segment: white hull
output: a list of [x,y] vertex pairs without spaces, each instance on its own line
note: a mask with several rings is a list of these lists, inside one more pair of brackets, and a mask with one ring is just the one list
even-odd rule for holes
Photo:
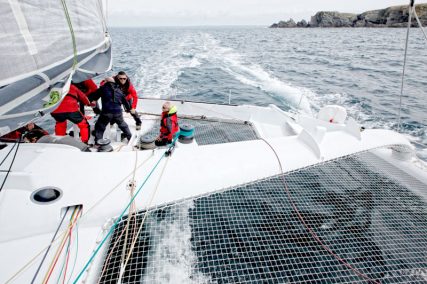
[[[133,150],[132,144],[154,124],[152,114],[158,114],[163,101],[146,99],[139,102],[139,112],[143,113],[143,129],[134,135],[130,145],[126,146],[119,142],[114,143],[115,152],[110,153],[84,152],[67,145],[46,144],[21,144],[10,174],[0,195],[0,283],[30,283],[46,249],[67,207],[83,205],[83,214],[79,222],[79,245],[76,263],[71,280],[75,279],[91,256],[98,243],[107,233],[115,218],[119,217],[131,199],[129,184],[134,174],[137,191],[165,152],[166,148],[146,151]],[[295,120],[288,114],[275,107],[233,106],[177,102],[179,117],[206,117],[226,120],[249,121],[261,139],[256,140],[198,146],[197,141],[191,144],[178,143],[172,155],[162,159],[141,190],[135,201],[137,211],[153,208],[180,200],[213,192],[280,174],[281,172],[276,153],[285,173],[356,153],[382,147],[374,153],[427,183],[427,172],[413,163],[416,158],[398,159],[391,149],[385,149],[384,146],[398,145],[410,148],[409,142],[400,134],[386,130],[367,130],[360,132],[357,124],[353,121],[339,125],[300,116]],[[47,186],[59,188],[62,192],[61,198],[53,203],[42,205],[31,201],[33,191]],[[99,275],[106,247],[105,245],[95,257],[88,273],[82,276],[78,282],[94,283]],[[14,155],[10,155],[1,167],[3,180]],[[36,283],[40,283],[48,268],[47,264],[42,267]],[[56,241],[47,256],[47,260],[52,259],[57,243]],[[12,145],[0,151],[0,159],[4,158]],[[132,117],[126,115],[127,123],[134,129]],[[74,262],[75,253],[70,255],[70,263]],[[58,271],[54,271],[51,279],[56,279]],[[116,136],[114,130],[110,133],[113,140]],[[417,192],[425,197],[427,192]]]

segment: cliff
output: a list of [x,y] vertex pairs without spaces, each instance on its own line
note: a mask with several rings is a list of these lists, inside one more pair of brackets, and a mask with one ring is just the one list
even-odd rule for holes
[[[406,27],[408,19],[408,5],[403,6],[395,6],[383,9],[369,11],[359,14],[344,13],[327,11],[321,11],[312,16],[309,23],[304,20],[296,23],[293,19],[286,21],[281,21],[270,26],[270,28],[283,28],[306,27]],[[427,26],[427,3],[423,4],[419,4],[415,6],[416,12],[423,26]],[[411,23],[411,26],[416,27],[418,26],[413,16]]]

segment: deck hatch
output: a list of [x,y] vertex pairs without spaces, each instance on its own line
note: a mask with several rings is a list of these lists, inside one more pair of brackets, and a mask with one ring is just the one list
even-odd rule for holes
[[[281,177],[277,176],[154,209],[148,212],[129,262],[123,274],[123,283],[369,283],[344,265],[319,245],[299,219],[288,197]],[[427,186],[369,152],[365,152],[285,174],[284,176],[293,201],[307,224],[332,251],[356,269],[377,283],[427,283],[427,204],[425,198],[413,192],[427,192]],[[118,278],[125,240],[124,228],[127,223],[124,218],[113,234],[103,268],[101,283],[115,283]],[[126,242],[133,238],[146,212],[141,212],[131,220]]]

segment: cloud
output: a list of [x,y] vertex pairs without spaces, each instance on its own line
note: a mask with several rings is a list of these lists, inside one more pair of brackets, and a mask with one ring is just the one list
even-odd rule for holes
[[406,0],[403,4],[402,0],[378,0],[374,1],[370,0],[349,1],[335,0],[322,1],[314,0],[301,0],[297,1],[283,0],[218,0],[214,1],[186,0],[175,1],[169,0],[146,1],[132,0],[109,1],[109,23],[113,26],[129,26],[186,25],[268,25],[274,22],[291,18],[298,20],[304,19],[309,20],[312,15],[319,11],[323,10],[358,13],[370,10],[384,8],[395,5],[407,5]]

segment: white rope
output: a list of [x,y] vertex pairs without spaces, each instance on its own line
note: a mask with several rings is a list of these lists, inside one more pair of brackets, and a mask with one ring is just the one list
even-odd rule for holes
[[415,7],[414,6],[413,11],[415,18],[416,19],[420,29],[421,29],[422,32],[427,42],[427,35],[424,29],[420,20],[419,19],[418,15],[417,15]]
[[[132,179],[131,180],[129,185],[130,187],[130,199],[133,200],[129,209],[128,217],[127,222],[125,229],[125,238],[123,247],[122,252],[121,263],[122,265],[125,261],[126,252],[128,240],[128,233],[130,226],[131,221],[133,218],[134,222],[134,230],[136,229],[136,218],[135,216],[136,212],[136,208],[135,204],[134,195],[136,180],[135,181],[136,172],[138,157],[138,151],[135,151],[135,160]],[[136,238],[135,233],[135,231],[134,231],[133,238]],[[131,242],[133,243],[133,239],[132,240]]]
[[143,218],[133,241],[130,249],[125,262],[121,267],[121,270],[119,274],[119,278],[116,283],[121,283],[122,277],[125,271],[125,269],[130,259],[132,253],[135,247],[136,242],[141,231],[143,227],[143,225],[148,215],[149,211],[148,209],[151,205],[153,200],[157,193],[159,186],[161,180],[167,165],[170,158],[170,156],[169,156],[163,168],[156,185],[155,189],[152,194],[149,202],[146,208],[147,208]]
[[400,131],[401,125],[401,118],[402,100],[404,83],[404,79],[406,64],[407,52],[409,36],[409,33],[411,25],[411,20],[413,9],[413,1],[411,0],[411,3],[408,10],[409,14],[408,21],[408,25],[407,29],[405,45],[404,60],[401,83],[401,88],[399,100],[398,122],[397,126],[397,130]]

